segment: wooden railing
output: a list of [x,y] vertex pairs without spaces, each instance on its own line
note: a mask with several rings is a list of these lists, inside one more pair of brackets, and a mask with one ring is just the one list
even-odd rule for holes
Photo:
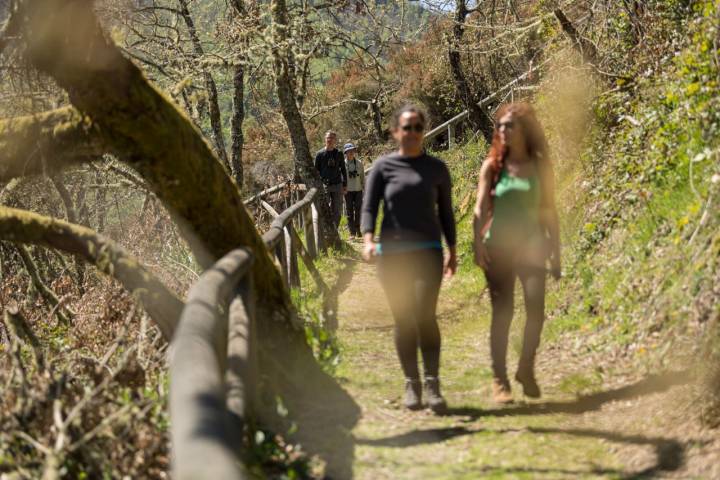
[[[544,66],[550,62],[554,57],[550,57],[541,63],[530,68],[526,72],[479,101],[477,105],[482,108],[487,106],[491,102],[495,100],[502,94],[508,92],[512,93],[518,87],[520,83],[538,71]],[[452,148],[455,143],[457,126],[469,117],[469,112],[466,110],[457,115],[434,128],[425,134],[425,141],[433,139],[447,131],[448,143],[448,148]]]
[[[252,253],[244,249],[237,249],[223,257],[204,273],[191,289],[171,345],[170,368],[170,403],[173,477],[177,479],[238,479],[247,477],[241,459],[244,427],[255,401],[256,369],[255,314],[252,277],[249,273],[253,259]],[[328,289],[313,263],[319,248],[319,230],[317,210],[313,203],[318,190],[313,188],[301,199],[279,214],[260,197],[255,198],[275,217],[263,238],[265,245],[274,255],[286,285],[300,287],[297,256],[301,258],[322,291]],[[298,228],[304,232],[305,245],[297,232]]]

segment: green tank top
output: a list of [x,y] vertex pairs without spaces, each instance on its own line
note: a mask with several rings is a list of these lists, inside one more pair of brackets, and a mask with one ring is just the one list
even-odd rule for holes
[[543,236],[540,224],[540,191],[538,175],[533,175],[525,178],[511,176],[503,169],[495,189],[495,194],[493,200],[493,214],[492,221],[484,240],[487,245],[505,248],[515,248],[543,241]]

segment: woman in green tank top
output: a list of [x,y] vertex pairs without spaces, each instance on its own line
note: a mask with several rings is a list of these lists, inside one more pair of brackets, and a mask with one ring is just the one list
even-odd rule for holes
[[535,377],[534,364],[544,319],[545,278],[549,261],[551,274],[559,280],[561,269],[558,218],[554,200],[554,185],[552,167],[547,154],[547,143],[542,129],[531,106],[523,102],[501,106],[496,115],[496,126],[490,151],[481,168],[474,218],[475,247],[475,261],[484,271],[491,295],[492,315],[490,338],[493,375],[493,398],[500,403],[512,402],[511,386],[507,374],[506,360],[509,330],[513,315],[515,282],[518,277],[523,287],[527,318],[525,326],[522,351],[515,379],[522,384],[526,397],[538,398],[541,394]]

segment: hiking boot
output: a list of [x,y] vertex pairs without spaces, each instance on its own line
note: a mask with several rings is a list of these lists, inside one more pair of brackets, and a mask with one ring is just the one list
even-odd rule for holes
[[425,377],[425,386],[424,391],[429,408],[436,414],[441,414],[446,412],[447,408],[447,404],[440,392],[440,383],[438,377]]
[[522,386],[524,395],[530,398],[536,399],[541,397],[541,391],[539,386],[536,381],[533,369],[529,368],[522,368],[517,371],[515,378]]
[[492,395],[494,403],[503,404],[508,404],[513,402],[513,400],[510,383],[507,379],[501,379],[496,377],[493,379],[492,390]]
[[422,406],[422,402],[421,398],[422,392],[422,387],[421,383],[419,379],[406,379],[405,390],[404,403],[403,401],[405,407],[410,410],[419,410]]

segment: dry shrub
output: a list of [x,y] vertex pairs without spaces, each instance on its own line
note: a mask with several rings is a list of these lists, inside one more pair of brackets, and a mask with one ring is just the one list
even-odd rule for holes
[[3,355],[0,381],[5,387],[0,406],[0,472],[16,472],[23,478],[36,478],[53,471],[62,478],[92,478],[129,476],[140,478],[166,478],[168,459],[166,399],[165,349],[156,328],[148,329],[142,315],[127,296],[112,288],[103,295],[91,290],[95,300],[104,304],[100,315],[79,313],[77,322],[67,329],[54,325],[51,319],[35,310],[21,309],[21,317],[27,315],[26,325],[37,337],[40,343],[34,346],[27,335],[10,333],[6,316],[7,341],[2,347],[11,354]]
[[[0,400],[0,474],[13,473],[22,478],[40,478],[44,473],[55,472],[61,478],[166,478],[169,465],[166,346],[159,332],[128,292],[113,280],[89,267],[81,286],[72,274],[73,260],[66,258],[63,265],[47,266],[45,260],[58,261],[53,255],[41,255],[42,249],[33,250],[48,284],[59,296],[67,298],[67,306],[77,313],[69,326],[59,323],[39,296],[27,296],[29,279],[6,244],[2,246],[3,275],[0,285],[0,303],[5,311],[16,305],[24,328],[15,334],[8,321],[0,322],[0,383],[4,386]],[[165,211],[152,203],[142,210],[127,210],[120,223],[111,223],[105,233],[114,237],[137,256],[182,297],[196,276],[185,244]]]

